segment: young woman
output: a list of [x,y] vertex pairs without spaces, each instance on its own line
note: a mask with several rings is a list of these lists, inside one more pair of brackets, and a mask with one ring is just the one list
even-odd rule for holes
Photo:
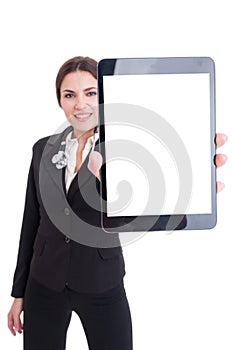
[[[8,326],[13,335],[24,332],[24,350],[65,350],[66,335],[73,311],[77,313],[82,323],[90,350],[132,350],[132,331],[131,316],[123,282],[125,272],[123,255],[118,236],[110,237],[105,235],[100,224],[99,177],[98,170],[102,162],[97,153],[98,135],[96,128],[98,123],[97,106],[97,98],[96,61],[87,57],[74,57],[63,64],[58,73],[56,81],[56,89],[59,106],[63,109],[70,126],[59,134],[41,139],[33,145],[33,155],[29,173],[23,221],[20,240],[17,264],[14,276],[12,295],[15,299],[8,314]],[[223,165],[226,159],[224,155],[216,155],[215,162],[217,166]],[[217,134],[216,144],[220,146],[226,141],[225,135]],[[19,317],[24,310],[24,325]],[[221,190],[222,184],[217,184]]]
[[[8,316],[10,330],[15,335],[16,330],[20,333],[24,328],[24,350],[65,350],[66,334],[73,310],[80,317],[87,339],[89,350],[132,350],[132,331],[130,311],[123,284],[124,268],[124,260],[119,242],[109,243],[101,230],[99,210],[100,211],[98,188],[99,181],[90,171],[93,167],[89,161],[89,155],[98,143],[98,134],[94,132],[98,122],[97,107],[97,85],[96,74],[97,62],[87,57],[76,57],[63,64],[58,73],[56,81],[56,87],[58,102],[71,126],[59,134],[39,140],[33,147],[33,157],[29,173],[26,199],[17,264],[14,276],[12,295],[15,299]],[[24,327],[20,319],[22,308],[24,312]],[[63,160],[59,158],[59,154],[65,155]],[[73,224],[75,220],[79,224]]]

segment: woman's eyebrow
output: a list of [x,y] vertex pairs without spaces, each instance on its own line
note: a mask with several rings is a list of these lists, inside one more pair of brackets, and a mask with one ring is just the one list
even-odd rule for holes
[[61,92],[67,92],[74,93],[74,91],[67,89],[65,89]]
[[[85,89],[82,91],[86,91],[84,92],[94,89],[98,90],[97,89],[96,87],[90,87]],[[69,89],[65,89],[61,92],[66,92],[75,93],[75,91]]]
[[85,89],[84,90],[84,91],[88,91],[94,89],[98,89],[95,87],[90,87]]

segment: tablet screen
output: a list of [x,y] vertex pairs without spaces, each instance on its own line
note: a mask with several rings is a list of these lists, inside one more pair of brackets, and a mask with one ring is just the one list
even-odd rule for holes
[[150,58],[146,59],[134,59],[102,60],[99,65],[100,130],[101,152],[104,159],[104,164],[101,174],[101,180],[103,208],[103,227],[108,230],[132,230],[201,229],[213,227],[216,223],[215,188],[215,168],[213,162],[215,151],[214,143],[215,129],[214,69],[212,60],[207,58]]

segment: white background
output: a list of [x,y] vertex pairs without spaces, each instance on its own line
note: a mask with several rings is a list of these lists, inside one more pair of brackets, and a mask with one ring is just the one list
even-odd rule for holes
[[[24,201],[26,181],[33,143],[39,138],[53,133],[65,120],[56,103],[54,81],[58,69],[65,60],[76,55],[86,55],[98,59],[116,57],[208,56],[213,57],[216,63],[217,85],[217,130],[228,134],[230,139],[221,151],[227,153],[229,158],[228,164],[218,171],[218,177],[227,184],[225,190],[218,195],[218,225],[212,231],[163,233],[153,232],[134,243],[124,248],[127,273],[124,279],[133,319],[134,349],[188,350],[233,350],[232,330],[233,326],[233,286],[232,281],[233,257],[232,250],[233,242],[231,222],[232,176],[232,121],[233,116],[232,95],[233,67],[232,35],[233,31],[231,1],[176,0],[150,1],[137,2],[120,0],[114,3],[109,1],[42,1],[38,2],[9,0],[1,3],[0,13],[1,57],[0,71],[1,121],[1,215],[0,276],[1,280],[0,331],[0,348],[12,350],[22,348],[22,335],[12,336],[6,326],[6,316],[12,301],[10,295],[12,279],[15,266]],[[87,349],[86,341],[79,319],[74,315],[68,334],[67,350]]]

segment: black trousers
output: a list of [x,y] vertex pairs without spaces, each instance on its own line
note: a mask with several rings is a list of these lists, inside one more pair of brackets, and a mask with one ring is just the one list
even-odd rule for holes
[[[77,313],[82,323],[90,350],[132,350],[132,327],[130,311],[123,283],[114,288],[102,293],[79,293],[71,290],[67,287],[61,292],[52,291],[39,283],[31,277],[29,277],[24,298],[24,350],[64,350],[66,346],[66,336],[68,327],[71,319],[72,311]],[[77,350],[79,349],[78,342],[76,338],[77,344]]]

